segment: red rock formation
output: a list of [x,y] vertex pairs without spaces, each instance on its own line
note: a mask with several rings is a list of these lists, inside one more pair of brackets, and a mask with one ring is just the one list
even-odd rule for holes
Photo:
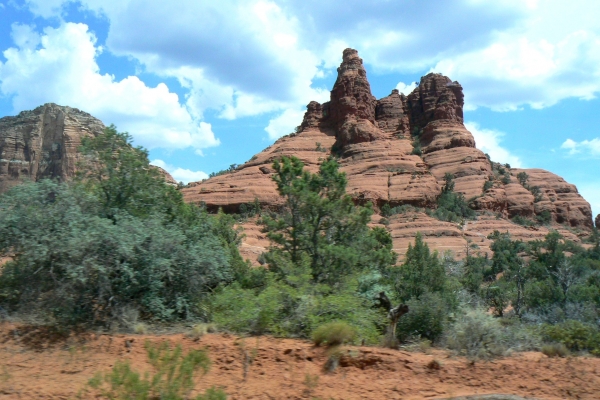
[[178,186],[178,183],[167,171],[160,167],[156,166],[151,166],[154,168],[158,171],[168,185],[177,186]]
[[63,107],[50,103],[39,107],[31,111],[25,111],[14,117],[5,117],[0,119],[0,193],[25,180],[37,180],[45,178],[58,178],[64,180],[74,176],[77,163],[81,157],[78,151],[82,137],[97,134],[103,131],[105,127],[103,123],[89,114],[71,107]]
[[337,131],[337,146],[342,149],[349,144],[369,142],[382,138],[381,132],[377,127],[375,119],[375,110],[377,103],[376,99],[371,93],[370,85],[367,79],[362,60],[355,49],[345,49],[343,53],[343,60],[338,70],[338,76],[331,93],[327,116],[329,124]]
[[[463,193],[478,212],[477,220],[457,224],[439,221],[422,212],[412,212],[392,217],[387,226],[393,237],[395,251],[402,255],[419,230],[424,236],[424,240],[440,252],[450,250],[460,257],[465,253],[467,243],[476,243],[482,251],[489,252],[490,240],[486,237],[495,230],[512,232],[514,238],[526,240],[542,239],[549,231],[548,227],[525,228],[507,219],[518,215],[533,219],[547,209],[552,215],[552,227],[569,239],[580,240],[564,227],[591,228],[592,222],[590,205],[578,194],[576,188],[555,175],[543,170],[525,170],[530,177],[529,185],[540,187],[542,198],[536,199],[529,190],[519,184],[516,175],[523,170],[507,169],[512,178],[510,183],[503,183],[507,178],[493,169],[486,155],[476,148],[474,139],[463,123],[463,94],[461,85],[440,74],[429,74],[421,78],[419,86],[407,97],[395,90],[388,96],[378,101],[372,96],[363,63],[355,50],[346,48],[329,103],[309,102],[299,133],[282,138],[233,172],[190,185],[183,190],[184,198],[192,202],[205,202],[210,209],[221,207],[234,213],[241,204],[258,201],[264,206],[279,205],[281,201],[273,182],[271,165],[274,159],[286,155],[299,157],[311,171],[316,171],[320,162],[328,157],[332,146],[341,157],[338,162],[348,178],[347,189],[357,203],[373,202],[376,206],[410,204],[421,207],[435,207],[446,172],[454,175],[456,191]],[[250,234],[242,247],[244,254],[254,261],[269,244],[253,221],[243,225]],[[414,139],[420,140],[422,155],[413,154]],[[492,185],[484,192],[484,184],[489,181]]]
[[[102,133],[105,128],[104,123],[87,113],[74,108],[60,106],[52,103],[48,103],[31,111],[23,111],[17,116],[0,118],[0,193],[4,193],[12,187],[26,180],[38,180],[46,178],[57,178],[64,181],[74,177],[81,155],[78,151],[83,137]],[[165,171],[157,167],[169,184],[177,185],[176,181]]]
[[598,214],[595,219],[595,227],[599,229],[600,229],[600,214]]

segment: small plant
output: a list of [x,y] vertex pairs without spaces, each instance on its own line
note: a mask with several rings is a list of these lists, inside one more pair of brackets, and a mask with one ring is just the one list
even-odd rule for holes
[[312,337],[314,344],[317,346],[324,344],[329,347],[336,346],[353,341],[356,336],[356,330],[346,323],[340,321],[338,322],[331,322],[320,326],[313,332]]
[[313,391],[318,385],[319,381],[319,377],[320,376],[307,373],[306,372],[304,383],[309,393]]
[[545,210],[538,215],[536,217],[537,222],[543,225],[549,224],[552,220],[552,216],[550,212],[551,211]]
[[518,179],[520,184],[525,187],[529,178],[528,174],[524,171],[517,174],[517,179]]
[[189,337],[197,340],[208,333],[213,333],[217,332],[217,329],[216,324],[210,323],[198,323],[200,324],[195,324],[187,335]]
[[483,192],[486,192],[493,187],[493,183],[494,184],[492,180],[489,180],[485,182],[483,188]]
[[327,149],[323,148],[320,142],[316,142],[315,145],[316,143],[316,149],[314,150],[321,152],[327,152]]
[[334,346],[327,351],[328,358],[323,368],[325,372],[330,373],[335,371],[339,365],[339,361],[343,354],[343,348],[340,346]]
[[243,368],[243,380],[246,381],[248,373],[250,367],[257,355],[258,351],[259,344],[259,340],[257,337],[257,342],[255,348],[249,351],[246,346],[244,338],[235,344],[239,347],[241,352]]
[[544,354],[549,357],[559,357],[563,358],[568,356],[570,353],[566,346],[564,344],[560,343],[551,343],[553,344],[549,344],[542,346],[541,351]]
[[[132,369],[128,361],[117,361],[111,371],[105,374],[98,373],[88,382],[88,386],[100,392],[102,396],[114,399],[161,399],[180,400],[187,399],[194,385],[193,379],[195,374],[200,370],[203,374],[209,371],[210,361],[205,350],[192,350],[184,355],[181,346],[173,348],[165,342],[158,346],[146,342],[145,346],[147,351],[148,360],[154,370],[152,374],[147,373],[143,375]],[[196,398],[200,400],[217,400],[226,399],[225,393],[219,389],[212,388]]]
[[449,330],[446,340],[448,347],[466,356],[471,360],[484,359],[489,359],[501,355],[505,352],[506,348],[502,335],[502,327],[499,320],[481,310],[473,310],[468,312],[457,321],[453,329]]
[[526,218],[519,215],[517,215],[511,219],[511,221],[519,225],[527,227],[531,227],[536,225],[536,223],[535,222],[531,220]]
[[135,334],[147,334],[148,330],[148,328],[146,324],[140,322],[135,324],[133,330]]

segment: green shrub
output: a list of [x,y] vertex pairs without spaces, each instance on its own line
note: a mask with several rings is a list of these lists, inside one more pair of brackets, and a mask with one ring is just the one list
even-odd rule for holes
[[549,223],[552,222],[552,216],[550,212],[551,211],[545,210],[538,215],[536,217],[537,222],[544,225]]
[[494,182],[491,180],[486,180],[483,187],[483,192],[486,192],[493,187]]
[[535,226],[536,224],[535,222],[527,218],[523,217],[519,215],[515,215],[511,220],[512,222],[522,226],[531,227]]
[[571,320],[566,321],[555,325],[544,325],[542,329],[543,334],[547,340],[564,344],[570,351],[588,351],[592,354],[600,356],[600,333],[597,327],[577,321]]
[[330,347],[352,342],[356,337],[356,330],[346,323],[341,321],[332,322],[319,326],[312,334],[312,339],[315,345],[320,346],[318,345],[324,344]]
[[[182,400],[187,398],[194,386],[194,377],[199,371],[203,374],[209,370],[210,360],[205,350],[191,350],[185,355],[180,346],[172,348],[166,341],[156,347],[147,341],[145,345],[147,352],[148,360],[153,369],[152,374],[147,374],[142,375],[131,368],[129,362],[117,361],[110,372],[105,374],[98,373],[88,382],[88,386],[96,390],[104,397],[123,399],[149,399]],[[196,398],[204,400],[217,400],[226,399],[225,393],[219,389],[212,388]]]
[[243,289],[237,283],[224,288],[214,295],[211,308],[214,321],[221,327],[236,332],[250,334],[262,334],[267,333],[284,337],[309,337],[315,328],[333,321],[344,321],[354,327],[357,335],[367,343],[376,344],[379,340],[380,331],[376,328],[386,320],[378,309],[373,309],[370,301],[357,293],[357,287],[351,285],[335,293],[325,286],[315,286],[299,282],[297,276],[289,278],[301,287],[295,287],[287,283],[270,279],[266,288],[258,292],[253,289]]
[[63,326],[75,325],[112,325],[116,322],[125,322],[129,329],[138,322],[122,316],[135,312],[144,320],[206,319],[204,305],[208,294],[221,283],[232,281],[246,266],[238,251],[240,233],[233,227],[234,219],[223,214],[211,216],[204,209],[185,203],[180,192],[165,183],[157,170],[149,165],[147,150],[131,147],[131,137],[125,133],[118,133],[111,125],[103,134],[84,140],[82,150],[88,163],[79,165],[77,180],[67,184],[48,181],[19,185],[0,197],[0,253],[10,252],[16,255],[13,261],[4,266],[0,278],[0,305],[7,310],[35,313]]
[[507,347],[502,334],[502,327],[498,319],[481,310],[469,310],[466,314],[460,317],[456,322],[448,331],[446,342],[447,347],[454,350],[471,359],[488,359],[502,355],[506,351]]
[[412,337],[425,338],[434,342],[440,339],[446,328],[449,311],[448,302],[438,293],[432,293],[426,292],[418,298],[413,298],[407,302],[410,311],[400,318],[396,331],[399,341],[403,342]]
[[135,309],[146,319],[164,320],[185,319],[203,316],[199,307],[209,289],[232,278],[231,259],[221,240],[215,234],[214,219],[198,210],[198,214],[190,216],[194,226],[172,222],[159,215],[143,218],[134,217],[123,211],[114,213],[111,219],[93,215],[99,208],[96,200],[72,187],[47,181],[19,186],[0,198],[0,208],[11,212],[0,212],[0,249],[13,249],[18,255],[13,262],[6,264],[0,276],[0,303],[10,309],[25,309],[51,315],[59,324],[106,324],[119,318],[122,310],[127,307]]
[[544,354],[549,357],[566,357],[570,354],[569,351],[566,346],[562,343],[553,343],[551,344],[547,344],[543,346],[542,345],[541,352]]

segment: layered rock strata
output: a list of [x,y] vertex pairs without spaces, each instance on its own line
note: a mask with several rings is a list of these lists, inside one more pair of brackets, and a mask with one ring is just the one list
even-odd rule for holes
[[[293,155],[301,159],[310,171],[316,171],[320,162],[332,155],[338,156],[341,168],[348,176],[348,191],[358,203],[372,202],[377,208],[387,203],[392,207],[404,204],[434,208],[447,172],[454,176],[456,191],[462,193],[478,213],[477,220],[458,224],[439,221],[422,212],[411,212],[391,217],[386,225],[393,237],[395,250],[402,255],[419,230],[433,248],[442,251],[450,250],[460,257],[464,254],[469,243],[476,243],[482,251],[489,252],[490,241],[486,237],[495,230],[508,231],[517,239],[530,240],[541,239],[552,229],[557,229],[567,238],[579,241],[576,231],[585,236],[593,225],[590,206],[579,194],[576,188],[550,172],[537,169],[525,170],[508,168],[505,176],[499,176],[486,155],[477,149],[473,135],[464,127],[463,114],[464,97],[461,84],[439,74],[431,73],[421,78],[418,86],[407,96],[394,89],[390,95],[379,100],[372,95],[363,62],[355,49],[345,49],[329,102],[321,104],[314,101],[309,103],[298,133],[283,137],[233,172],[189,185],[182,190],[186,201],[206,204],[209,209],[223,208],[234,213],[243,204],[258,201],[264,206],[277,206],[281,201],[272,178],[272,161],[280,157]],[[244,224],[250,235],[242,247],[245,254],[254,261],[268,243],[253,221]],[[513,223],[509,219],[518,216],[534,220],[546,211],[550,214],[550,225],[527,228]],[[534,196],[530,190],[519,183],[517,173],[525,171],[529,176],[529,188],[537,186],[542,194]],[[375,223],[382,218],[374,216]]]
[[31,111],[25,111],[14,117],[5,117],[0,119],[0,194],[25,180],[37,180],[45,178],[55,178],[64,180],[74,176],[77,164],[82,156],[77,152],[83,136],[99,134],[105,127],[103,123],[89,114],[71,107],[62,107],[55,104],[46,104]]
[[[74,108],[61,106],[49,103],[30,111],[24,111],[17,115],[0,118],[0,193],[4,193],[12,187],[26,180],[35,181],[46,178],[58,179],[64,181],[75,176],[77,165],[82,158],[78,150],[83,137],[98,135],[104,131],[105,126],[101,121],[87,113]],[[168,172],[160,168],[156,167],[169,184],[178,185]]]

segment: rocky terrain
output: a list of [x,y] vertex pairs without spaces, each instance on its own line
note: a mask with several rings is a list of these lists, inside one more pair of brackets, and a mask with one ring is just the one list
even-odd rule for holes
[[[378,212],[386,204],[392,207],[406,204],[433,210],[444,183],[444,174],[449,173],[455,177],[455,191],[462,193],[479,216],[460,224],[440,221],[419,210],[397,214],[386,220],[376,214],[373,219],[373,225],[384,223],[393,236],[395,251],[402,255],[419,230],[429,245],[441,252],[449,250],[459,257],[464,256],[468,243],[477,244],[481,251],[489,251],[488,235],[495,230],[511,232],[514,239],[531,240],[543,238],[552,228],[576,242],[588,235],[594,223],[589,204],[578,192],[576,187],[553,173],[539,169],[522,170],[495,163],[479,150],[472,135],[463,124],[463,93],[461,85],[447,77],[432,73],[422,77],[418,87],[407,96],[394,89],[389,96],[377,100],[372,94],[363,63],[356,50],[346,48],[329,103],[310,102],[296,133],[285,136],[233,171],[204,181],[192,183],[182,189],[185,201],[205,204],[212,211],[222,208],[227,212],[238,212],[241,205],[258,201],[262,207],[276,207],[281,201],[272,178],[272,161],[283,156],[297,156],[314,173],[323,160],[332,155],[338,157],[341,168],[348,176],[348,191],[358,204],[372,202]],[[0,119],[0,193],[27,179],[57,178],[63,180],[73,177],[81,156],[77,151],[83,136],[99,134],[105,127],[101,121],[82,111],[47,103],[33,110]],[[253,219],[244,224],[246,237],[242,246],[242,254],[254,262],[269,244]],[[549,219],[549,224],[525,227],[510,221],[517,216],[533,220],[542,215]],[[176,186],[176,181],[165,171],[161,170],[167,182]],[[516,176],[523,171],[529,176],[524,185]]]
[[[63,181],[74,177],[78,163],[82,157],[78,150],[81,144],[81,139],[86,136],[99,134],[105,129],[105,125],[101,121],[87,113],[74,108],[48,103],[30,111],[25,111],[13,117],[6,117],[0,118],[0,194],[27,179],[35,181],[46,178],[55,178]],[[168,183],[176,185],[177,183],[167,172],[159,168]]]
[[[552,229],[556,229],[567,238],[578,241],[589,233],[593,225],[590,205],[578,192],[576,187],[553,173],[539,169],[516,169],[494,163],[476,147],[475,139],[463,124],[463,90],[459,83],[439,74],[431,73],[422,77],[418,87],[407,96],[394,89],[389,96],[378,100],[372,95],[362,60],[355,49],[345,49],[329,102],[322,104],[311,102],[296,133],[285,136],[232,172],[191,184],[182,190],[186,201],[197,203],[204,202],[212,211],[221,207],[228,212],[236,212],[242,204],[258,201],[264,207],[276,207],[281,201],[272,178],[272,161],[282,156],[295,156],[301,159],[309,170],[316,171],[320,162],[331,155],[339,157],[339,162],[348,179],[348,191],[358,203],[372,202],[378,210],[386,203],[391,207],[408,204],[419,207],[434,208],[443,186],[445,173],[455,176],[455,191],[462,193],[478,213],[478,219],[460,224],[439,221],[418,210],[390,217],[387,226],[393,237],[395,251],[402,255],[418,230],[432,247],[442,252],[449,250],[462,258],[468,243],[473,242],[483,251],[489,251],[488,235],[495,230],[511,232],[514,239],[532,240],[542,238]],[[254,260],[268,244],[252,220],[244,225],[247,236],[242,248],[244,255]],[[523,227],[510,221],[517,216],[532,219],[550,213],[550,226]],[[516,176],[523,171],[530,177],[524,185]],[[376,225],[381,218],[377,215],[373,220]]]
[[[202,390],[212,386],[222,387],[231,399],[441,399],[477,395],[472,400],[563,399],[595,399],[600,388],[600,359],[591,357],[550,358],[538,352],[520,353],[490,362],[480,361],[475,363],[442,350],[430,349],[425,352],[366,347],[347,347],[336,371],[327,374],[323,368],[327,360],[326,350],[303,340],[266,337],[242,338],[227,334],[209,334],[197,339],[183,334],[141,335],[80,333],[61,336],[46,328],[18,325],[0,322],[0,398],[15,399],[36,399],[99,398],[83,390],[89,380],[98,372],[108,372],[117,360],[128,361],[136,371],[149,371],[149,367],[144,346],[146,342],[180,344],[186,352],[191,348],[207,350],[212,363],[209,373],[196,381],[196,388]],[[500,396],[498,392],[523,397]]]

